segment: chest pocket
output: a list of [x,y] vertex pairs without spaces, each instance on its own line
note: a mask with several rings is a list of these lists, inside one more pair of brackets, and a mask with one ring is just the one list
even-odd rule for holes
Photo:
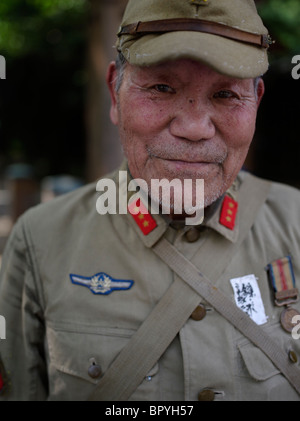
[[[83,401],[87,400],[104,373],[122,349],[127,343],[133,334],[133,330],[97,327],[78,325],[67,326],[66,324],[54,325],[52,324],[47,326],[47,340],[49,359],[48,369],[49,379],[49,400],[76,400]],[[137,390],[132,397],[135,400],[144,400],[150,396],[150,399],[155,398],[157,387],[158,364],[156,364]]]
[[[249,396],[249,400],[268,401],[294,401],[292,400],[300,401],[300,397],[294,389],[275,366],[269,358],[258,348],[247,340],[242,340],[237,345],[239,366],[238,370],[239,384],[239,392],[245,401]],[[298,362],[294,362],[295,366],[299,368],[300,352],[300,341],[293,340],[291,336],[285,332],[279,324],[275,324],[268,328],[268,332],[281,346],[283,351],[288,355],[290,351],[294,351],[298,358]]]

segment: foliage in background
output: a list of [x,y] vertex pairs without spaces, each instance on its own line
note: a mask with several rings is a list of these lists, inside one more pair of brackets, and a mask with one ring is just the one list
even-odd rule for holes
[[[62,26],[68,28],[69,32],[65,31],[64,36],[68,38],[68,45],[74,45],[82,40],[82,32],[76,30],[77,25],[85,19],[87,8],[88,0],[11,0],[0,2],[0,48],[1,54],[12,56],[16,56],[25,55],[34,51],[42,52],[43,47],[48,44],[53,45],[58,44],[61,36],[60,31],[54,28]],[[289,52],[294,52],[300,49],[300,0],[259,0],[257,4],[259,12],[271,33],[276,40],[282,51]]]
[[56,28],[67,28],[70,30],[63,33],[67,39],[64,45],[70,47],[79,42],[82,37],[82,33],[74,28],[83,21],[85,10],[86,0],[10,0],[0,2],[0,50],[3,55],[14,57],[27,55],[34,51],[42,53],[45,46],[48,50],[49,45],[58,45],[62,36],[61,30]]
[[8,164],[18,162],[26,162],[34,167],[38,177],[63,171],[82,176],[84,171],[85,136],[84,129],[84,104],[85,86],[87,78],[86,65],[87,0],[10,0],[0,2],[0,54],[6,58],[7,66],[7,79],[0,84],[0,174]]
[[[85,92],[88,81],[86,66],[87,36],[90,0],[0,0],[0,54],[5,56],[7,63],[7,80],[0,82],[0,175],[4,166],[17,161],[24,161],[33,165],[39,177],[64,172],[81,176],[84,175],[85,159]],[[271,50],[271,58],[273,65],[265,80],[268,86],[267,93],[260,108],[258,124],[258,136],[259,140],[255,160],[258,167],[254,169],[259,175],[289,182],[296,180],[300,184],[298,165],[300,146],[297,133],[299,87],[300,83],[292,79],[290,73],[292,56],[300,53],[300,0],[256,0],[259,12],[276,43]],[[281,147],[283,138],[285,147]],[[105,0],[92,0],[101,2]]]
[[264,76],[266,91],[258,115],[256,141],[254,145],[255,166],[254,171],[259,176],[293,185],[300,188],[299,160],[300,152],[299,132],[298,125],[300,80],[293,80],[291,73],[293,66],[292,57],[300,54],[300,0],[261,0],[258,4],[258,10],[275,43],[270,49],[270,71]]
[[258,3],[258,9],[260,14],[272,37],[276,42],[274,50],[279,54],[287,54],[291,55],[300,53],[300,0],[265,0]]

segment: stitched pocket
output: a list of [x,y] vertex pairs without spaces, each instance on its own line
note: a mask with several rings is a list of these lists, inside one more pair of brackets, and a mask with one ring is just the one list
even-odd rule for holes
[[[258,400],[269,401],[267,400],[282,401],[295,400],[299,401],[300,397],[290,383],[281,373],[269,358],[257,347],[247,340],[237,342],[237,347],[239,356],[238,382],[237,395],[243,399]],[[293,349],[298,356],[300,356],[300,341],[294,341],[288,333],[284,332],[281,326],[277,323],[268,327],[266,331],[282,349],[282,352],[288,356],[289,350]],[[295,363],[295,370],[299,364]]]
[[246,367],[251,377],[258,381],[263,381],[268,379],[275,375],[280,373],[278,369],[274,365],[268,357],[258,348],[250,343],[239,345],[238,347]]
[[[133,334],[134,330],[85,326],[82,325],[52,324],[47,325],[47,340],[49,355],[50,400],[87,400],[95,387],[101,378],[101,374],[96,378],[92,378],[89,374],[89,368],[93,363],[100,367],[101,373],[105,372],[119,353],[127,343]],[[144,381],[140,387],[140,393],[145,389],[149,394],[154,386],[153,378],[158,372],[158,364],[156,364],[147,375]]]

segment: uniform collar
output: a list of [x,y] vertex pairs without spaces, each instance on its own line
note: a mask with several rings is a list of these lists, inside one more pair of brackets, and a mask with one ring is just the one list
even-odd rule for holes
[[[161,215],[148,215],[155,221],[156,227],[152,231],[145,235],[130,212],[128,212],[123,215],[126,221],[135,232],[141,240],[145,246],[151,248],[164,234],[168,228],[168,224]],[[128,185],[133,179],[128,169],[127,161],[125,159],[119,169],[114,176],[115,181],[118,188],[117,203],[122,198],[128,202],[135,192],[128,191]],[[119,175],[120,171],[127,171],[127,177],[120,180]],[[143,204],[147,209],[148,207],[144,200]]]
[[[226,196],[238,203],[238,194],[242,179],[240,173],[235,181],[222,198],[221,198],[207,210],[205,211],[203,223],[199,227],[200,230],[204,227],[214,230],[231,242],[236,242],[238,237],[239,229],[239,214],[237,213],[235,220],[234,228],[230,229],[222,224],[220,221],[220,217],[222,212],[222,207]],[[170,226],[176,229],[181,228],[187,231],[191,226],[187,226],[183,223],[178,223],[163,215],[148,214],[155,221],[156,227],[151,231],[145,235],[133,216],[128,212],[123,215],[127,222],[136,233],[146,247],[152,247],[165,233]],[[128,200],[135,192],[128,192],[128,185],[132,178],[128,169],[127,163],[125,160],[119,169],[119,171],[127,171],[127,182],[126,184],[125,179],[119,183],[118,176],[118,172],[115,174],[116,180],[116,184],[119,185],[119,197],[126,195]],[[143,203],[147,209],[147,205],[144,200]]]
[[[237,241],[239,233],[239,224],[240,224],[238,208],[239,192],[240,187],[242,182],[242,173],[239,174],[234,182],[224,195],[219,201],[217,208],[210,217],[206,220],[204,220],[204,226],[212,229],[220,234],[228,240],[234,243]],[[226,212],[223,206],[226,199],[235,202],[237,207],[237,212],[234,216],[234,227],[230,228],[226,227],[221,221],[222,212]]]

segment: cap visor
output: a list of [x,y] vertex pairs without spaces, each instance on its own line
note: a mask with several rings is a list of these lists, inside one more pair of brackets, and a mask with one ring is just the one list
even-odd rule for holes
[[172,60],[183,58],[187,58],[199,61],[211,67],[216,71],[225,75],[238,78],[251,78],[260,76],[266,72],[268,68],[268,57],[265,49],[254,46],[215,35],[197,32],[185,31],[171,32],[159,35],[146,35],[132,42],[132,38],[129,42],[125,41],[121,49],[125,57],[131,64],[141,66],[149,66]]

